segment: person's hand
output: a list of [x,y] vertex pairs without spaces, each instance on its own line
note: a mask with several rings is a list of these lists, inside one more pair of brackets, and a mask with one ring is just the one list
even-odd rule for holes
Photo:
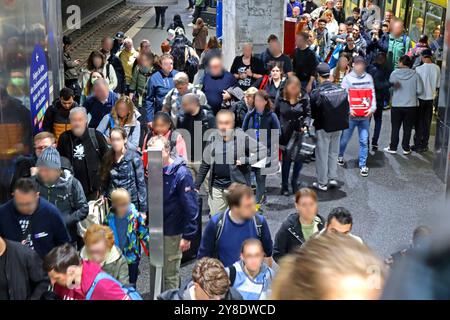
[[371,118],[372,113],[371,109],[366,110],[364,112],[364,116],[369,118],[370,116]]
[[231,96],[228,92],[224,90],[222,94],[223,100],[226,101],[231,100],[232,97]]
[[153,128],[153,122],[148,122],[147,125],[147,126],[151,131]]
[[247,74],[245,75],[251,78],[253,77],[253,73],[250,67],[249,69],[247,69],[245,73]]
[[312,90],[312,84],[313,83],[309,82],[306,87],[307,94],[308,92],[309,94]]
[[394,82],[393,88],[395,89],[399,89],[401,87],[401,83],[400,82],[396,82],[395,84]]
[[350,114],[352,117],[356,117],[357,115],[356,116],[356,111],[354,109],[350,109]]
[[82,62],[81,61],[80,59],[76,59],[75,61],[74,59],[74,63],[77,65],[78,65]]
[[185,252],[189,250],[191,246],[191,241],[185,240],[186,239],[181,239],[179,246],[180,250],[183,252]]
[[37,175],[39,170],[38,171],[38,167],[31,167],[30,170],[30,174],[31,176],[35,176]]
[[145,222],[147,218],[147,214],[145,213],[139,213],[139,214],[142,218]]
[[236,166],[241,166],[242,164],[243,163],[239,160],[236,160]]

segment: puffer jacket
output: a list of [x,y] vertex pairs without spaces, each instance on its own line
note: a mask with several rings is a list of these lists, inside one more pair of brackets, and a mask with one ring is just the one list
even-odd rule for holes
[[[128,224],[126,237],[127,241],[125,247],[126,248],[122,248],[122,252],[129,265],[139,260],[141,256],[141,242],[144,246],[148,247],[149,237],[149,232],[147,227],[146,229],[144,218],[139,213],[133,204],[130,204],[129,211],[127,216]],[[113,231],[115,236],[115,240],[116,246],[119,246],[119,238],[117,234],[117,230],[115,224],[115,215],[113,211],[110,211],[106,217],[106,223]]]
[[57,207],[59,210],[65,223],[71,237],[72,241],[76,241],[77,229],[76,224],[86,218],[89,210],[89,206],[82,187],[81,183],[67,171],[65,169],[58,180],[52,185],[46,185],[40,180],[39,175],[33,176],[32,179],[35,180],[39,188],[40,196]]
[[311,115],[310,100],[309,96],[306,92],[302,92],[302,95],[300,99],[295,105],[291,105],[289,101],[286,101],[281,95],[276,101],[275,106],[275,110],[278,117],[280,121],[281,129],[280,145],[285,146],[287,145],[292,135],[295,131],[299,131],[302,127],[310,125],[311,121]]
[[59,137],[62,133],[66,131],[71,130],[70,120],[69,118],[70,110],[74,108],[78,107],[78,103],[74,102],[69,110],[65,109],[62,105],[60,99],[58,99],[48,108],[45,114],[42,126],[44,131],[53,133],[55,136],[57,142]]
[[144,176],[144,169],[142,160],[140,154],[136,151],[128,149],[122,160],[117,163],[113,163],[110,174],[108,186],[106,189],[108,198],[110,196],[112,191],[118,188],[124,188],[131,194],[131,202],[135,205],[139,212],[145,213],[148,209],[147,202],[147,189]]

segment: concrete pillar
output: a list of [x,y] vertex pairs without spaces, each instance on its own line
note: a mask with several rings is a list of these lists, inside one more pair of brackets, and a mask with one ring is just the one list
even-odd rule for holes
[[283,27],[286,8],[285,1],[279,0],[223,0],[223,50],[226,66],[230,67],[235,56],[241,52],[242,45],[248,42],[252,42],[254,46],[254,52],[259,53],[263,51],[267,42],[267,38],[271,33],[276,35],[283,41]]

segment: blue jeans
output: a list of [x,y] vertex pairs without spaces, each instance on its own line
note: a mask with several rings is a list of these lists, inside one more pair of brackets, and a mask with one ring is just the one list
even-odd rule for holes
[[343,131],[340,143],[340,149],[339,156],[343,157],[347,146],[353,134],[355,128],[358,128],[360,149],[359,152],[359,167],[361,168],[365,166],[367,161],[368,155],[368,144],[370,124],[370,119],[366,118],[350,118],[349,124],[349,128]]

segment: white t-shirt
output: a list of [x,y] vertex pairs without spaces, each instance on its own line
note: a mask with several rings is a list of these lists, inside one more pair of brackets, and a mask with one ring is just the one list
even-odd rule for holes
[[418,96],[419,99],[426,100],[433,100],[436,96],[436,90],[440,85],[440,67],[433,63],[424,63],[424,64],[416,68],[416,72],[420,77],[423,83],[424,87],[422,94]]

